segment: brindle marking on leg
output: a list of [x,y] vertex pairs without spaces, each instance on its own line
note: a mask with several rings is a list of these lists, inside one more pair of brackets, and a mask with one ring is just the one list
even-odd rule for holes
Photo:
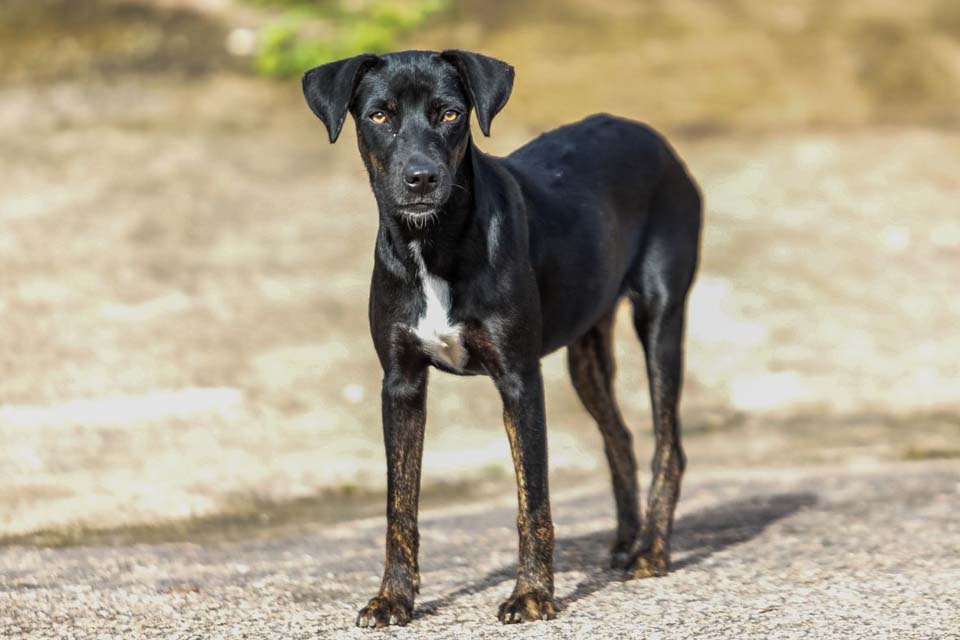
[[[519,537],[520,556],[517,566],[517,582],[512,595],[500,608],[498,616],[502,622],[520,622],[533,619],[549,619],[555,616],[553,605],[553,559],[554,537],[547,472],[546,424],[543,394],[543,381],[538,364],[525,372],[507,371],[493,334],[498,324],[495,320],[486,325],[471,321],[463,325],[463,343],[480,358],[497,387],[503,402],[503,425],[506,432],[517,481],[517,530]],[[536,601],[539,614],[534,618],[528,617],[528,602],[531,598]]]
[[553,602],[553,566],[554,534],[548,495],[546,448],[543,418],[542,382],[538,370],[536,375],[518,386],[524,390],[514,395],[509,389],[513,384],[501,385],[501,392],[504,397],[504,421],[515,465],[518,489],[518,516],[517,521],[520,550],[516,583],[513,593],[500,607],[497,617],[504,623],[555,618]]
[[539,366],[521,372],[505,370],[500,353],[489,329],[480,323],[468,322],[464,328],[464,341],[482,360],[487,371],[494,380],[503,401],[503,420],[509,443],[517,480],[519,556],[516,582],[512,595],[499,608],[498,617],[504,624],[552,618],[556,616],[553,604],[553,566],[554,534],[549,501],[545,416],[542,377]]
[[597,423],[604,441],[604,448],[610,469],[614,496],[617,510],[617,534],[611,550],[611,565],[615,568],[624,568],[630,560],[630,552],[636,540],[640,527],[640,510],[636,464],[632,448],[631,436],[624,423],[615,399],[613,384],[615,369],[612,348],[613,315],[610,314],[568,348],[568,366],[572,382],[584,406]]
[[426,415],[425,408],[427,375],[425,367],[384,377],[382,397],[384,420],[384,435],[388,464],[388,489],[385,567],[380,591],[360,612],[357,619],[358,626],[366,627],[405,624],[411,619],[414,599],[420,584],[418,560],[419,538],[417,519],[422,450]]
[[656,445],[653,463],[653,481],[649,492],[647,516],[640,541],[628,570],[631,577],[637,578],[665,576],[670,568],[670,543],[675,509],[680,493],[680,484],[686,461],[680,439],[680,429],[677,414],[682,376],[682,341],[684,318],[684,299],[667,301],[655,300],[643,314],[637,308],[634,319],[647,354],[647,366],[656,440]]
[[523,518],[523,514],[527,513],[528,509],[526,494],[526,484],[525,471],[519,456],[519,443],[515,425],[509,413],[505,409],[502,416],[510,447],[512,460],[514,465],[518,494],[518,501],[520,516],[519,525],[521,528],[521,535],[526,535],[526,523]]

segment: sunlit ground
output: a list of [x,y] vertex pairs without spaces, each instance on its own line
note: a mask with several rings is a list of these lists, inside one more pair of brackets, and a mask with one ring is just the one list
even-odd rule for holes
[[[28,83],[16,76],[0,88],[0,312],[0,535],[132,525],[230,512],[249,514],[295,499],[368,500],[384,483],[379,404],[379,368],[367,333],[366,306],[377,214],[349,128],[332,148],[299,96],[298,82],[267,81],[221,70],[195,79],[132,74]],[[960,456],[956,355],[960,350],[956,273],[960,272],[960,133],[927,125],[861,123],[851,116],[811,130],[799,115],[787,133],[774,130],[770,113],[750,119],[754,130],[724,116],[724,135],[694,136],[696,114],[670,119],[668,105],[688,109],[673,87],[656,101],[621,103],[622,82],[584,93],[581,81],[598,70],[534,59],[527,48],[548,41],[559,27],[518,22],[519,26],[460,35],[505,57],[516,42],[517,94],[480,147],[503,154],[557,121],[597,109],[635,114],[667,129],[707,196],[702,270],[690,304],[683,418],[691,471],[816,463],[869,465],[876,461]],[[469,495],[511,491],[510,462],[498,399],[489,381],[434,375],[431,380],[424,483]],[[568,385],[562,352],[544,360],[554,483],[605,476],[600,438]],[[642,353],[625,315],[618,322],[619,397],[645,471],[652,444]],[[605,74],[620,73],[619,58],[595,56]]]

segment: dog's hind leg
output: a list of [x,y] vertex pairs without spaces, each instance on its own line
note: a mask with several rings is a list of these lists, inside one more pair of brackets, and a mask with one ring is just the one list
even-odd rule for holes
[[611,552],[611,565],[615,568],[625,568],[630,560],[630,554],[639,532],[640,512],[636,466],[631,437],[624,423],[615,399],[613,385],[615,366],[612,348],[613,312],[568,347],[568,366],[573,385],[584,406],[597,423],[603,438],[605,452],[609,463],[617,514],[617,534]]
[[666,575],[670,566],[670,539],[675,508],[679,497],[681,479],[685,466],[685,456],[681,445],[678,411],[683,371],[683,340],[686,300],[698,262],[701,204],[698,189],[677,164],[677,171],[668,179],[655,199],[643,251],[631,277],[632,299],[634,306],[634,324],[645,351],[656,443],[653,464],[653,476],[642,534],[628,569],[629,574],[635,578]]

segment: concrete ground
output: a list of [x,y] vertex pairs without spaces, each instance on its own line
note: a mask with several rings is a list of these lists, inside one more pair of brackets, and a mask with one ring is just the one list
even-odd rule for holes
[[926,461],[858,469],[755,470],[742,474],[690,473],[676,523],[674,570],[667,578],[623,583],[618,572],[605,569],[612,519],[611,501],[602,486],[555,496],[557,620],[504,627],[495,618],[496,607],[512,588],[516,547],[512,498],[470,507],[436,510],[423,515],[421,558],[423,586],[412,623],[406,628],[374,631],[353,627],[356,610],[378,589],[384,520],[379,517],[252,542],[199,544],[190,543],[46,549],[10,547],[0,552],[0,637],[27,638],[425,638],[846,638],[936,639],[960,638],[960,463]]
[[[411,627],[375,633],[353,627],[354,616],[380,583],[383,525],[381,513],[384,466],[378,397],[379,371],[365,319],[377,214],[349,127],[335,147],[303,103],[298,82],[254,78],[222,49],[227,30],[247,20],[224,1],[226,21],[107,0],[0,1],[0,539],[0,638],[315,638],[343,637],[950,638],[958,635],[960,462],[959,353],[960,131],[954,126],[960,26],[950,1],[907,3],[804,2],[786,12],[761,2],[682,3],[484,3],[499,20],[439,25],[410,46],[460,46],[494,53],[519,66],[515,94],[481,148],[502,155],[554,125],[603,109],[643,119],[668,133],[708,196],[703,261],[690,304],[682,422],[690,465],[676,532],[676,571],[665,579],[625,584],[603,568],[612,519],[599,434],[570,388],[561,351],[544,362],[557,533],[557,621],[504,629],[495,620],[496,605],[510,591],[516,551],[512,471],[498,397],[489,380],[433,376],[424,464],[423,589]],[[644,362],[627,315],[620,314],[617,336],[619,401],[645,469],[652,444]],[[547,19],[502,14],[504,4],[541,11]],[[625,71],[642,82],[609,82]],[[155,0],[154,5],[185,6],[189,0]]]

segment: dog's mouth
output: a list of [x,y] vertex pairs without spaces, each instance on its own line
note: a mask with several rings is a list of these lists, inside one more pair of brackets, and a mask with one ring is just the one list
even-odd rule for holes
[[420,215],[427,214],[435,210],[437,205],[433,203],[425,202],[414,202],[410,203],[401,203],[396,206],[401,213],[407,214]]
[[412,203],[405,203],[397,205],[397,210],[405,221],[412,226],[419,229],[423,228],[431,222],[435,221],[438,217],[438,205],[434,203],[422,202],[416,202]]

